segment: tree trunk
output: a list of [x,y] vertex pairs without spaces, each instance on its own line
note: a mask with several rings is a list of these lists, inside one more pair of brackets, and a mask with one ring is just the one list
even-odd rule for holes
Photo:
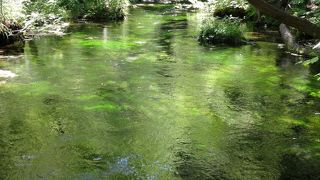
[[307,34],[316,38],[320,38],[320,27],[312,23],[307,20],[293,16],[287,13],[282,10],[271,5],[263,0],[247,0],[248,2],[256,8],[262,13],[274,18],[287,25],[295,28],[302,32],[304,32]]
[[290,49],[296,51],[299,47],[300,46],[296,43],[295,38],[292,34],[289,29],[286,25],[282,23],[280,26],[280,32],[282,39],[287,46],[289,50]]

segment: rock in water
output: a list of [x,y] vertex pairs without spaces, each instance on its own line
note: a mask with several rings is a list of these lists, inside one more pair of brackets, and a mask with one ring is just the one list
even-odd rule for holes
[[10,71],[2,70],[0,70],[0,78],[13,78],[17,76],[16,74]]

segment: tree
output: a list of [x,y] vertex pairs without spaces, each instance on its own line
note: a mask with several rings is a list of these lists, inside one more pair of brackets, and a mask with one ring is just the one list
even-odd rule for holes
[[283,23],[287,25],[295,28],[302,32],[304,32],[309,35],[316,38],[320,38],[320,27],[314,24],[307,20],[294,16],[293,16],[278,8],[270,4],[263,0],[247,0],[250,4],[256,8],[262,13],[278,20]]

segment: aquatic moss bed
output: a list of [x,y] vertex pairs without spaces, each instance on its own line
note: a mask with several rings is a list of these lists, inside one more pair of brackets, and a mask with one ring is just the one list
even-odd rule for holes
[[152,11],[156,11],[161,12],[167,11],[174,8],[174,5],[170,4],[157,4],[152,3],[148,4],[137,4],[135,5],[146,10]]

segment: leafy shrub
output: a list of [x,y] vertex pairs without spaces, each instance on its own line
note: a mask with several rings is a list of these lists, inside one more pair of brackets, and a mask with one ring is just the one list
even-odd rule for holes
[[224,44],[222,43],[233,45],[238,45],[243,43],[243,39],[244,39],[243,33],[245,29],[238,20],[222,19],[208,18],[206,19],[205,19],[202,26],[201,27],[200,31],[199,40],[201,43],[208,44]]
[[72,18],[76,18],[97,19],[103,19],[120,20],[124,19],[127,14],[127,8],[129,4],[129,0],[93,0],[89,1],[75,0],[59,0],[59,5],[69,11]]
[[243,0],[219,0],[221,1],[213,0],[209,0],[206,7],[205,11],[210,14],[222,14],[229,15],[236,14],[240,13],[242,15],[249,7],[247,1]]
[[9,31],[10,31],[7,26],[5,26],[1,21],[0,24],[0,40],[7,39],[9,35]]
[[25,23],[26,24],[32,21],[32,25],[37,27],[49,25],[47,24],[54,24],[54,23],[59,21],[60,22],[68,18],[66,11],[63,8],[59,7],[57,0],[49,0],[51,1],[43,0],[39,0],[35,1],[25,1],[24,3]]
[[64,9],[60,7],[57,0],[49,0],[51,1],[43,0],[38,0],[34,1],[25,1],[24,4],[24,8],[25,14],[29,14],[36,13],[46,15],[53,14],[61,16],[66,17],[66,13]]
[[292,0],[289,2],[291,9],[292,13],[296,16],[307,19],[312,22],[316,24],[320,25],[320,10],[319,5],[320,7],[320,2],[319,0],[315,1],[311,1],[313,2],[309,5],[307,5],[306,1],[302,0]]
[[104,13],[106,18],[108,19],[115,20],[123,20],[126,16],[128,12],[128,8],[129,2],[128,0],[107,0],[105,3],[105,13]]
[[103,19],[120,20],[124,19],[127,14],[127,8],[129,4],[129,0],[68,0],[49,0],[51,1],[43,0],[28,0],[24,2],[25,14],[29,15],[34,14],[39,14],[41,17],[41,19],[51,19],[54,17],[61,19],[73,18],[74,19],[82,18],[91,19]]
[[[1,9],[0,20],[0,45],[6,45],[14,42],[14,40],[21,40],[19,39],[23,37],[20,34],[16,35],[16,34],[22,27],[21,23],[23,14],[22,11],[22,0],[8,0],[2,1],[0,0]],[[16,36],[12,36],[14,33]]]
[[[5,45],[13,43],[16,41],[18,41],[22,40],[23,36],[23,34],[17,34],[17,32],[23,27],[17,21],[5,19],[4,21],[1,17],[0,24],[0,46]],[[15,36],[12,35],[14,34]]]
[[38,34],[62,34],[63,30],[67,27],[67,23],[65,23],[65,20],[69,18],[69,17],[66,10],[65,9],[60,7],[59,4],[58,0],[48,0],[50,1],[44,0],[27,0],[25,1],[24,2],[24,15],[25,13],[24,21],[24,25],[28,30],[29,34],[33,34],[31,35]]
[[22,11],[23,4],[23,0],[0,0],[1,4],[1,12],[2,14],[0,16],[1,20],[4,16],[5,19],[14,19],[16,21],[23,17],[24,15]]
[[218,1],[214,1],[213,6],[214,4],[215,9],[222,9],[228,7],[239,8],[243,9],[247,9],[248,8],[248,4],[247,1],[243,0],[222,0]]

